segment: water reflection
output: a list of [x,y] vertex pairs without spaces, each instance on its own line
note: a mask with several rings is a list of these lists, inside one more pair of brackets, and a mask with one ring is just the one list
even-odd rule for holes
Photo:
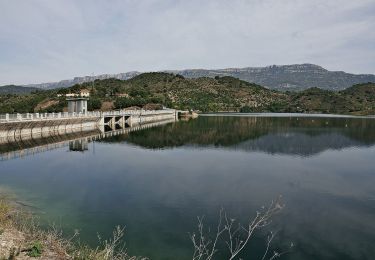
[[135,125],[131,127],[125,123],[125,128],[117,127],[114,129],[106,125],[101,128],[94,124],[86,128],[68,129],[68,131],[50,132],[43,133],[43,135],[33,136],[32,135],[20,136],[17,138],[2,139],[0,143],[0,161],[26,157],[27,156],[49,151],[67,146],[69,146],[69,151],[79,151],[83,152],[88,150],[88,143],[97,140],[120,135],[125,135],[131,132],[142,130],[174,122],[176,120],[162,120],[162,121],[140,124]]
[[61,135],[51,135],[47,137],[41,138],[30,138],[22,140],[18,140],[17,142],[0,143],[0,161],[21,158],[28,156],[33,155],[40,153],[46,152],[68,146],[70,142],[75,142],[75,140],[80,140],[85,141],[91,140],[91,137],[99,136],[102,132],[97,129],[89,131],[69,133]]
[[329,149],[341,149],[351,147],[370,146],[375,143],[375,120],[362,118],[304,118],[292,117],[288,118],[276,117],[218,117],[201,117],[195,120],[166,125],[160,128],[137,132],[129,136],[120,136],[104,142],[115,142],[124,141],[148,148],[159,149],[187,146],[207,147],[211,146],[244,151],[260,151],[272,154],[288,154],[306,156],[314,155]]
[[88,151],[88,140],[86,139],[80,139],[78,140],[70,141],[69,144],[69,151],[74,151],[83,152]]
[[[191,259],[192,248],[188,233],[196,228],[196,216],[205,215],[207,226],[215,227],[220,208],[224,207],[234,217],[244,221],[260,207],[281,194],[286,207],[267,230],[279,231],[271,250],[284,247],[292,241],[296,245],[294,251],[280,259],[306,260],[327,259],[347,260],[358,259],[372,259],[375,254],[373,243],[375,236],[375,166],[373,162],[375,155],[375,121],[368,119],[288,118],[202,117],[191,121],[174,123],[105,138],[93,143],[88,142],[87,147],[90,152],[68,152],[66,147],[18,160],[3,161],[0,165],[0,183],[11,188],[22,198],[40,210],[39,214],[46,223],[56,222],[66,230],[80,229],[83,239],[95,245],[97,232],[104,237],[109,236],[114,226],[119,225],[127,226],[126,240],[130,253],[148,256],[152,259]],[[266,233],[258,232],[249,249],[242,257],[246,259],[258,259],[265,246]]]

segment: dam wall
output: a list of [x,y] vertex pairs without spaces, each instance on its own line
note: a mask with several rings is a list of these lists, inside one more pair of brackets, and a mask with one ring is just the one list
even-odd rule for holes
[[24,114],[0,115],[0,144],[23,141],[23,140],[43,138],[53,136],[58,136],[78,132],[84,132],[97,130],[106,131],[111,131],[124,129],[150,123],[177,119],[177,111],[169,108],[164,110],[126,110],[103,112],[89,112],[84,114],[66,113],[32,114]]
[[17,158],[21,158],[44,152],[69,146],[70,151],[74,150],[75,151],[87,146],[87,143],[115,136],[127,134],[133,132],[155,127],[175,122],[174,118],[150,123],[143,123],[124,129],[109,131],[105,131],[104,126],[100,126],[94,130],[87,130],[82,132],[76,131],[64,133],[60,135],[52,135],[48,136],[45,134],[41,137],[33,136],[33,138],[26,138],[15,140],[10,138],[8,143],[0,143],[0,162]]

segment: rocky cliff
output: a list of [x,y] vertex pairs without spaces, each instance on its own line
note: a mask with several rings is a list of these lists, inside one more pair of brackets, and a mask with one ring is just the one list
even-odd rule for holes
[[[317,65],[311,64],[297,64],[295,65],[287,65],[277,66],[275,65],[264,67],[230,68],[213,70],[207,69],[198,69],[176,70],[162,71],[181,75],[188,78],[210,77],[221,76],[231,76],[252,83],[264,86],[271,89],[275,89],[284,91],[291,90],[301,91],[313,87],[317,87],[329,90],[342,90],[356,84],[372,82],[375,82],[375,75],[369,74],[352,74],[340,71],[329,71]],[[123,80],[130,79],[142,73],[134,71],[125,73],[113,74],[106,74],[95,76],[91,76],[77,77],[73,79],[56,82],[48,83],[25,85],[28,87],[33,87],[45,89],[63,88],[99,79],[104,79],[113,78]]]

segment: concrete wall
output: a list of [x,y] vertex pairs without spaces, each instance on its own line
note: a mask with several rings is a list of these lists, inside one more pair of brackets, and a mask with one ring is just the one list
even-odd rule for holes
[[69,100],[68,98],[68,112],[71,113],[86,113],[87,111],[87,99],[80,99],[72,100],[74,99]]
[[0,142],[0,161],[8,160],[26,156],[68,146],[70,150],[82,152],[88,148],[87,143],[96,140],[113,136],[127,134],[131,132],[154,127],[174,122],[174,119],[142,124],[136,126],[114,131],[105,132],[103,125],[92,131],[68,133],[61,135],[55,135],[50,137],[36,138],[30,139],[26,141],[2,144]]
[[39,122],[0,124],[0,144],[12,142],[24,141],[25,140],[61,135],[77,132],[91,131],[97,129],[97,121],[80,120],[74,119],[76,120],[65,120],[62,122],[57,120],[52,122]]
[[140,124],[154,122],[172,119],[177,120],[176,115],[176,113],[171,111],[170,113],[169,111],[167,112],[162,114],[150,115],[136,115],[131,117],[131,122],[132,126],[138,124]]
[[37,120],[25,121],[2,123],[0,123],[0,144],[12,142],[16,142],[30,139],[41,138],[78,132],[92,131],[106,125],[110,127],[111,130],[123,129],[128,127],[132,127],[140,125],[169,120],[176,120],[176,111],[172,110],[166,110],[164,111],[149,111],[136,113],[125,115],[111,115],[107,113],[101,117],[88,117],[65,119]]

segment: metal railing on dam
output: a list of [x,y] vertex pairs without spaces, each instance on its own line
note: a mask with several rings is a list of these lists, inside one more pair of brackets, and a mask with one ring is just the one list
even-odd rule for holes
[[102,112],[100,111],[94,111],[83,113],[70,113],[66,112],[54,113],[30,113],[0,114],[0,123],[20,122],[29,121],[57,120],[64,119],[70,119],[91,118],[95,119],[95,118],[99,119],[103,117],[112,116],[154,116],[164,114],[172,114],[177,112],[173,109],[165,109],[161,110],[119,110]]

